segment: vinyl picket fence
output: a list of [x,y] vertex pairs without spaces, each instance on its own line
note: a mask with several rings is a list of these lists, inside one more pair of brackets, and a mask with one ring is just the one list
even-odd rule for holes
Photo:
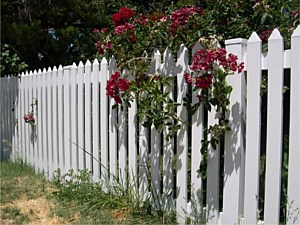
[[[240,61],[245,61],[245,72],[241,75],[228,76],[228,81],[233,87],[229,117],[232,130],[226,134],[224,143],[215,150],[209,149],[207,172],[207,178],[202,178],[197,172],[201,158],[200,148],[206,120],[208,125],[216,123],[214,108],[209,114],[201,108],[192,116],[190,129],[185,123],[176,136],[168,142],[164,140],[165,132],[158,134],[154,128],[148,129],[142,126],[138,127],[136,119],[137,106],[135,101],[127,110],[112,109],[113,99],[106,96],[106,85],[110,75],[117,69],[117,61],[113,58],[108,62],[104,57],[100,63],[95,59],[93,63],[89,61],[65,67],[57,67],[23,73],[19,77],[11,76],[0,79],[0,122],[1,127],[0,140],[1,158],[20,158],[44,173],[49,179],[53,178],[54,171],[59,168],[65,173],[70,169],[78,170],[85,169],[92,171],[94,181],[101,181],[118,177],[124,184],[138,180],[137,190],[142,197],[155,189],[163,206],[167,209],[176,208],[179,224],[186,223],[188,217],[197,224],[196,215],[203,211],[202,219],[208,224],[279,224],[282,190],[281,179],[282,175],[284,118],[288,115],[288,167],[286,216],[287,224],[300,224],[300,72],[300,25],[291,36],[291,49],[284,51],[283,40],[278,30],[274,30],[268,41],[268,53],[262,53],[262,43],[258,35],[254,32],[249,39],[233,39],[225,41],[227,51],[237,55]],[[160,71],[162,75],[176,77],[177,86],[176,95],[170,91],[171,97],[177,97],[177,102],[183,103],[183,99],[188,91],[183,75],[189,68],[188,56],[201,47],[197,42],[191,53],[183,44],[175,58],[168,49],[161,55],[158,51],[154,51],[154,63],[152,68]],[[266,142],[263,144],[261,81],[265,71],[268,75]],[[283,88],[287,70],[290,78],[289,95],[289,106],[284,105]],[[34,128],[24,123],[23,116],[33,108],[36,121]],[[183,120],[188,120],[188,112],[182,103],[176,111]],[[261,152],[264,147],[266,153],[265,174],[260,174],[261,162]],[[264,199],[259,197],[263,187]],[[264,176],[264,187],[260,180]],[[37,105],[29,106],[36,101]],[[194,96],[193,101],[198,101]]]

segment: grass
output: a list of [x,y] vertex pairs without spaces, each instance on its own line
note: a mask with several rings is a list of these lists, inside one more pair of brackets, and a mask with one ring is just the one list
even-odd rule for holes
[[32,167],[28,166],[21,162],[17,162],[1,161],[1,171],[0,175],[1,185],[1,189],[0,224],[168,224],[172,224],[176,222],[174,215],[168,215],[162,212],[158,213],[152,210],[147,202],[138,202],[135,195],[130,188],[127,190],[116,187],[104,192],[101,184],[96,184],[92,182],[88,171],[81,171],[77,175],[71,171],[66,175],[60,175],[59,172],[53,182],[46,181],[42,174],[37,174]]

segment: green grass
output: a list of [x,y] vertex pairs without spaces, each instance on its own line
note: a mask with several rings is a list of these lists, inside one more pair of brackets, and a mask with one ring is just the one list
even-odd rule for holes
[[[1,161],[1,170],[0,174],[1,186],[0,198],[1,202],[0,224],[16,224],[39,223],[39,221],[45,221],[49,224],[57,223],[82,224],[174,224],[176,221],[174,214],[168,214],[152,210],[147,201],[143,202],[137,201],[136,196],[132,188],[125,189],[118,185],[113,188],[108,187],[108,191],[104,192],[101,184],[96,184],[91,181],[90,173],[86,171],[81,171],[77,174],[70,171],[67,176],[63,175],[57,175],[54,181],[50,182],[45,179],[42,174],[36,174],[33,168],[21,162],[17,162]],[[35,202],[35,205],[31,203]]]

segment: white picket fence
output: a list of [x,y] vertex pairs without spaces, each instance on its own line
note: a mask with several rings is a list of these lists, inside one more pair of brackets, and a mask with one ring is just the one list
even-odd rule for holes
[[[155,190],[166,208],[176,207],[179,223],[185,223],[187,215],[193,219],[195,211],[191,196],[206,204],[198,207],[198,211],[204,207],[206,224],[259,224],[259,181],[261,130],[261,98],[260,93],[262,70],[268,70],[267,140],[266,147],[266,163],[264,212],[263,219],[265,224],[279,224],[280,213],[283,121],[283,85],[284,69],[290,69],[290,108],[288,182],[288,224],[300,224],[300,218],[300,92],[300,25],[291,37],[291,50],[284,50],[282,37],[276,28],[268,40],[268,54],[262,53],[262,43],[257,34],[253,33],[249,39],[233,39],[225,41],[227,51],[237,55],[240,61],[245,61],[245,72],[241,75],[228,76],[228,81],[233,87],[229,117],[232,131],[227,133],[224,142],[224,167],[220,168],[220,147],[215,150],[209,148],[207,179],[205,184],[197,172],[202,157],[200,151],[204,122],[204,112],[202,107],[192,116],[191,135],[188,138],[188,127],[184,124],[176,138],[168,142],[154,128],[137,127],[136,119],[137,105],[133,102],[126,115],[126,111],[112,110],[113,100],[106,96],[106,86],[108,78],[118,68],[114,57],[108,62],[104,57],[100,64],[96,59],[91,65],[90,61],[62,68],[62,66],[24,73],[19,77],[0,78],[0,117],[1,127],[0,140],[1,157],[20,158],[35,167],[37,171],[43,171],[49,179],[53,178],[54,172],[59,167],[64,174],[70,169],[87,169],[93,172],[93,180],[98,181],[118,177],[124,183],[139,179],[139,190],[141,196],[147,195],[149,186]],[[189,70],[188,61],[189,52],[183,44],[175,58],[167,48],[162,57],[157,50],[154,55],[155,68],[161,71],[162,75],[177,77],[177,102],[181,103],[176,114],[186,121],[189,114],[183,104],[183,99],[188,90],[183,77],[184,73]],[[34,129],[23,121],[23,116],[31,110],[30,104],[36,100],[38,104],[33,107],[36,120],[36,125]],[[208,115],[208,125],[216,123],[214,108]],[[223,187],[220,188],[220,173],[224,173]],[[219,203],[219,196],[222,191],[222,207]],[[197,42],[192,53],[201,46]],[[187,143],[190,137],[192,146]],[[205,189],[207,196],[202,196]],[[192,101],[198,101],[195,96]],[[174,98],[174,93],[169,93]]]

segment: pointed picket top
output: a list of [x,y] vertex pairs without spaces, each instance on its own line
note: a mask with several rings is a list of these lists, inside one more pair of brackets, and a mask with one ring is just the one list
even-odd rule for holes
[[250,42],[262,42],[259,36],[256,32],[253,32],[248,40],[248,44]]
[[75,62],[73,62],[72,66],[73,68],[77,68],[77,66]]
[[87,60],[85,66],[88,67],[86,66],[91,66],[91,64],[90,60]]
[[179,70],[180,68],[181,73],[183,73],[187,72],[188,68],[188,50],[184,44],[183,43],[180,47],[180,48],[177,54],[177,66]]
[[161,54],[159,50],[158,49],[154,49],[154,53],[153,51],[154,54],[154,58],[157,58],[161,57]]
[[117,69],[117,62],[114,56],[115,55],[113,55],[110,60],[109,63],[109,74],[110,74],[114,73]]
[[268,40],[274,40],[283,39],[278,29],[276,27],[271,34]]
[[155,49],[154,52],[155,66],[155,70],[156,70],[160,71],[161,69],[161,54],[159,50],[157,49]]
[[34,74],[36,75],[37,74],[37,70],[34,70],[33,73]]
[[199,42],[201,41],[197,41],[193,47],[192,50],[192,55],[193,55],[200,49],[204,49],[203,45]]
[[105,57],[103,57],[101,61],[101,65],[105,64],[109,64],[108,63]]
[[43,71],[41,72],[46,73],[47,72],[45,67],[44,69],[43,67]]
[[21,76],[25,76],[25,73],[23,72],[22,71]]
[[78,65],[78,68],[80,68],[84,67],[84,65],[82,61],[80,61]]
[[47,72],[52,72],[51,66],[50,68],[49,66]]
[[25,76],[28,76],[29,75],[28,71],[26,71]]
[[38,74],[42,74],[42,70],[40,69],[38,69]]
[[294,37],[300,37],[300,25],[296,26],[298,27],[293,31],[292,37],[291,35],[292,39]]
[[33,73],[31,70],[29,73],[30,76],[34,74]]
[[55,65],[53,68],[53,72],[56,72],[57,71],[57,67]]
[[[143,57],[148,58],[148,54],[146,50],[144,50],[143,55]],[[146,60],[147,60],[147,59],[146,58]]]
[[63,70],[63,69],[62,65],[59,65],[58,70]]
[[93,62],[94,67],[95,65],[99,65],[99,62],[97,58],[95,58]]
[[172,76],[172,73],[173,69],[176,65],[175,63],[173,54],[170,48],[168,46],[164,52],[163,57],[163,62],[164,62],[162,70],[162,74],[165,76]]

